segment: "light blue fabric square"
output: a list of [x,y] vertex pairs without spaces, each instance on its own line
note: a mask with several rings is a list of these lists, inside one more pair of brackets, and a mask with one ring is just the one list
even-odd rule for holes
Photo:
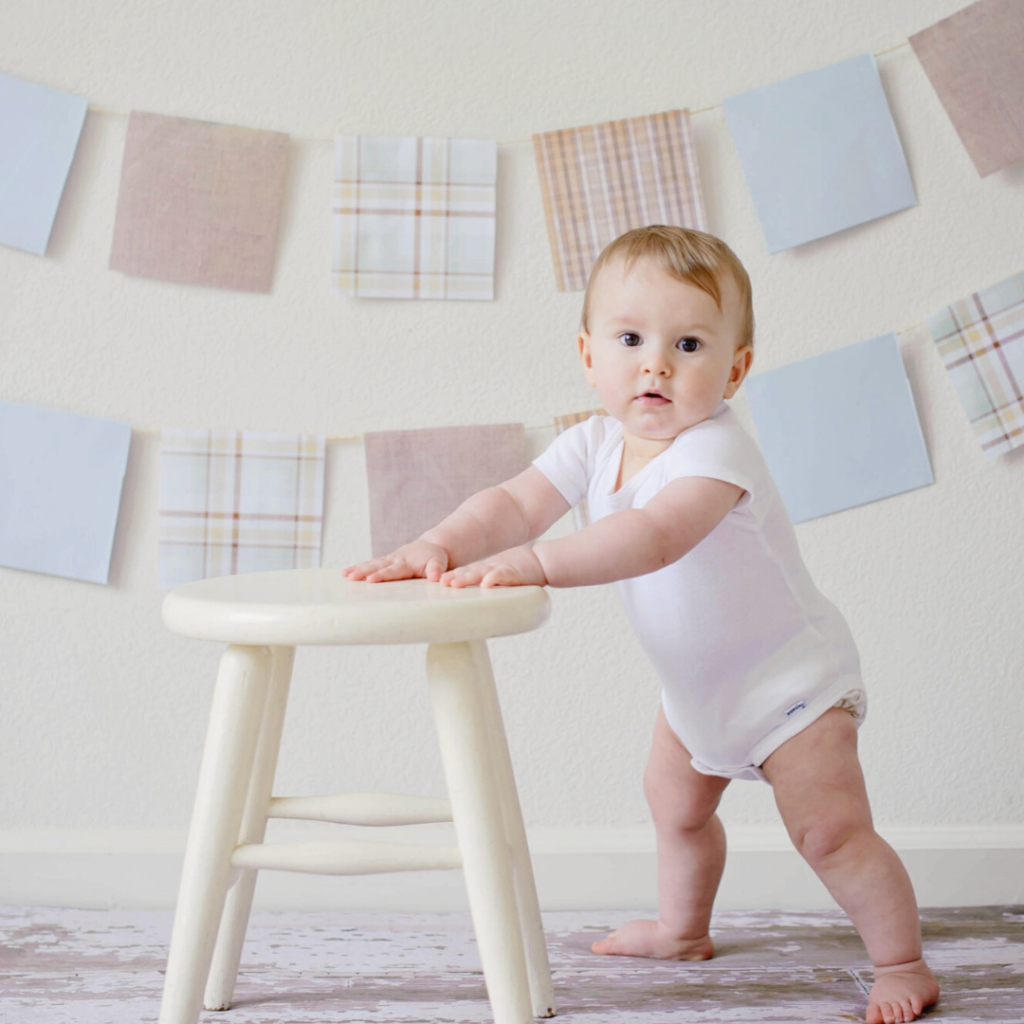
[[934,480],[921,428],[895,334],[887,334],[750,377],[745,384],[762,451],[792,521],[800,522],[931,484]]
[[915,192],[873,55],[868,53],[725,99],[723,106],[770,252],[775,253],[917,204]]
[[88,103],[85,99],[0,73],[0,243],[43,256],[85,119]]
[[130,443],[130,424],[0,401],[0,565],[106,584]]

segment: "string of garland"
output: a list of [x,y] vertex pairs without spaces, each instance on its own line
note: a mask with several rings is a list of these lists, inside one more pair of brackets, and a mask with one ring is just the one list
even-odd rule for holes
[[[126,119],[131,115],[126,112],[99,107],[90,104],[87,110],[91,113]],[[290,141],[320,143],[333,143],[335,136],[299,136],[289,135]],[[883,57],[910,46],[909,40],[905,40],[886,49],[872,54],[876,59]],[[717,103],[687,111],[692,116],[705,113],[723,108],[721,103]],[[533,142],[533,136],[519,138],[498,141],[498,145],[515,145]]]

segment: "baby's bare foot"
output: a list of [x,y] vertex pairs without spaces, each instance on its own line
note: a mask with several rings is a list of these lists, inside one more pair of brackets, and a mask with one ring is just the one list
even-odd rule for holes
[[634,920],[625,924],[605,938],[592,944],[592,951],[599,954],[644,957],[671,960],[705,960],[711,958],[715,952],[709,935],[694,939],[680,938],[672,934],[659,920]]
[[866,1017],[867,1024],[904,1024],[916,1020],[924,1008],[935,1003],[940,995],[938,982],[923,959],[875,969],[876,980],[870,994]]

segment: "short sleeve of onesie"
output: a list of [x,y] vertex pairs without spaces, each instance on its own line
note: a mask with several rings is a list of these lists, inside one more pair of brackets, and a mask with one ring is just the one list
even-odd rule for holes
[[721,480],[742,488],[746,493],[737,504],[737,509],[750,505],[758,493],[763,459],[754,441],[730,411],[725,415],[720,407],[718,414],[684,431],[666,452],[662,479],[666,483],[674,479],[688,477],[704,477]]
[[597,450],[601,441],[603,416],[592,416],[587,420],[573,426],[557,436],[552,444],[532,463],[538,467],[573,508],[586,498],[589,483],[594,471]]

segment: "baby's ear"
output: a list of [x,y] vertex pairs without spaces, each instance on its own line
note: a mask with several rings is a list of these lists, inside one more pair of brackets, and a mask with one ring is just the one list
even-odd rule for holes
[[745,345],[736,351],[725,393],[723,397],[727,399],[732,398],[739,389],[750,369],[753,358],[753,346]]
[[587,381],[592,386],[594,386],[592,357],[591,348],[591,340],[589,334],[585,331],[581,331],[578,335],[577,341],[578,351],[579,355]]

